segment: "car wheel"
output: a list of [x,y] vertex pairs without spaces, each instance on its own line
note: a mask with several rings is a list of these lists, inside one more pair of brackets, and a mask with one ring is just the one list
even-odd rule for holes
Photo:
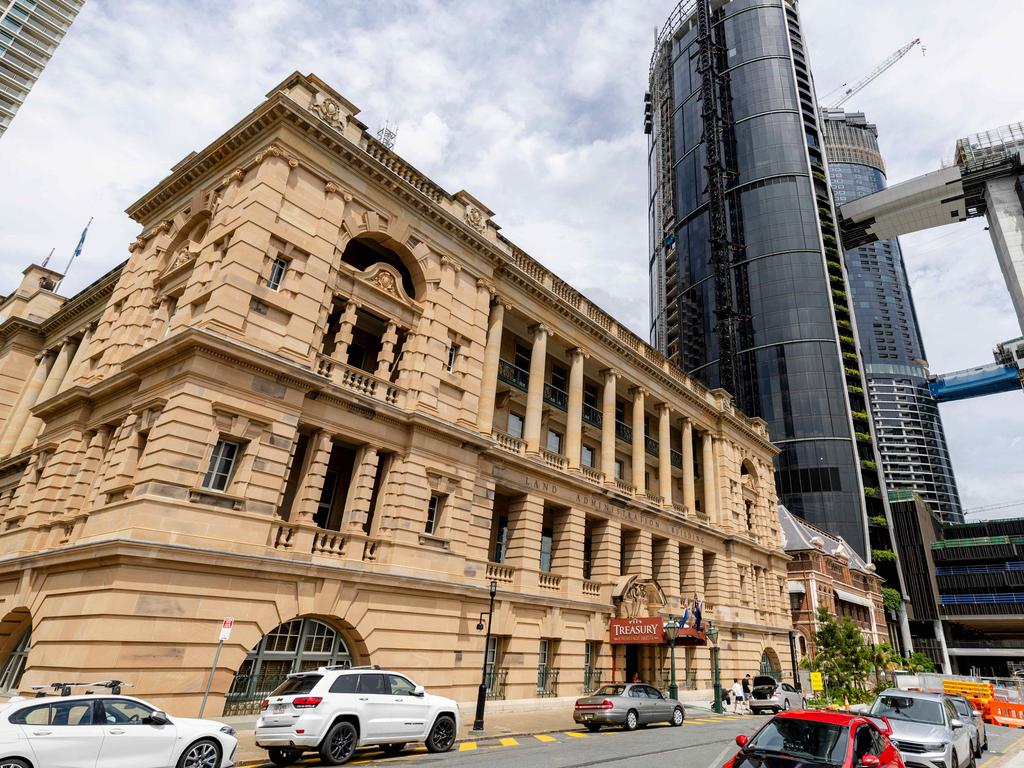
[[976,759],[972,753],[968,762],[966,768],[976,768]]
[[448,752],[453,746],[457,736],[455,728],[455,722],[449,715],[440,715],[435,722],[428,737],[425,742],[426,747],[429,752],[433,753]]
[[357,730],[353,724],[346,721],[335,723],[329,730],[320,745],[319,754],[322,762],[328,765],[339,765],[348,761],[354,754],[358,738]]
[[975,746],[973,753],[975,759],[982,757],[982,752],[983,752],[980,740],[980,738],[978,742]]
[[951,768],[961,768],[959,759],[957,754],[955,750],[953,750],[951,758]]
[[268,756],[271,762],[276,766],[287,766],[292,765],[298,761],[302,756],[302,752],[298,750],[279,748],[270,748],[268,751]]
[[635,731],[639,724],[638,713],[634,710],[628,710],[624,723],[625,730],[630,731]]
[[30,768],[30,764],[18,758],[5,758],[0,760],[0,768]]
[[588,731],[594,733],[598,732],[601,728],[601,724],[591,723],[587,723],[586,727]]
[[682,726],[684,722],[685,718],[684,710],[680,707],[676,707],[673,711],[671,722],[672,726]]
[[782,709],[785,711],[790,709],[790,703],[788,699],[784,699]]
[[213,739],[200,739],[187,747],[178,759],[177,768],[220,768],[220,752],[218,744]]
[[381,745],[381,750],[388,756],[395,756],[401,753],[404,749],[406,745],[405,743],[390,743]]

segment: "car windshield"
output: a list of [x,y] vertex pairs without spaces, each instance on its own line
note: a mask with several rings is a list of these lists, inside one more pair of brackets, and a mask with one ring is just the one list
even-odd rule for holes
[[283,681],[270,695],[274,696],[291,695],[300,695],[309,693],[322,678],[322,675],[314,674],[290,676]]
[[883,716],[893,719],[936,725],[943,725],[942,703],[929,699],[890,695],[882,695],[876,699],[869,714]]
[[602,687],[593,693],[594,696],[621,696],[625,689],[625,685],[607,685]]
[[746,750],[781,754],[825,764],[840,765],[844,762],[848,743],[848,727],[840,725],[788,717],[775,718],[765,725],[748,744]]

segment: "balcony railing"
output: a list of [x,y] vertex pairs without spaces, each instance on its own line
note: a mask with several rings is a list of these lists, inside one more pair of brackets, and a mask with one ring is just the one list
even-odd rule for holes
[[585,465],[580,465],[580,472],[584,477],[592,482],[600,484],[604,482],[604,475],[601,471]]
[[602,671],[598,669],[592,669],[588,667],[584,667],[583,693],[589,693],[597,689],[601,686],[601,675]]
[[537,695],[540,697],[555,697],[557,694],[557,689],[558,669],[554,669],[546,667],[538,667],[537,684]]
[[562,578],[559,574],[543,572],[539,574],[539,585],[541,589],[545,589],[551,591],[560,591]]
[[497,669],[489,668],[485,673],[486,695],[487,700],[505,700],[505,689],[508,669]]
[[486,569],[486,576],[489,581],[496,581],[499,583],[509,584],[513,582],[515,572],[513,567],[497,563],[488,563]]
[[659,455],[659,441],[656,439],[645,435],[644,441],[646,453],[656,457]]
[[499,446],[506,450],[519,455],[525,454],[525,441],[503,432],[495,431],[492,434],[492,438],[497,442]]
[[671,462],[672,466],[678,469],[682,469],[683,465],[683,457],[681,452],[673,449],[671,451]]
[[549,383],[544,384],[543,398],[545,402],[563,411],[567,410],[568,395],[564,390],[560,389]]
[[584,402],[582,410],[582,420],[587,423],[600,428],[602,425],[602,415],[601,410]]
[[568,466],[568,459],[560,454],[549,451],[545,449],[541,449],[541,455],[545,463],[550,467],[561,470],[566,470]]
[[628,425],[620,421],[616,421],[615,426],[615,434],[618,439],[628,443],[632,443],[632,428]]
[[618,478],[616,478],[614,482],[616,488],[620,491],[629,495],[633,495],[636,491],[636,487],[632,484]]
[[334,384],[341,387],[392,405],[401,405],[405,396],[405,389],[398,386],[388,381],[377,377],[362,370],[324,355],[317,355],[317,373],[329,379]]
[[499,359],[498,372],[498,379],[523,391],[527,391],[529,383],[529,371],[518,367],[508,361]]
[[585,596],[600,596],[600,585],[597,581],[585,580],[582,585],[582,591]]

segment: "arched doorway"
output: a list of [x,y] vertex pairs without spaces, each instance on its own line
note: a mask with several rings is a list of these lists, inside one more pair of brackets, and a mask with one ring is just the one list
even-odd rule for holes
[[772,676],[777,680],[781,680],[782,676],[782,672],[781,663],[777,654],[772,648],[765,648],[761,656],[759,672],[762,675]]
[[26,667],[31,643],[31,614],[25,609],[17,609],[7,614],[0,622],[0,671],[0,694],[17,693]]
[[321,620],[300,617],[281,624],[262,638],[247,655],[234,678],[225,700],[224,716],[258,713],[260,701],[272,691],[291,673],[315,669],[322,666],[351,666],[353,657],[348,645],[338,630]]

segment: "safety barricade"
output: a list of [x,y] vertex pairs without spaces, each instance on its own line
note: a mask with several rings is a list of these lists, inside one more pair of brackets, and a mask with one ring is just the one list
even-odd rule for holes
[[1020,728],[1024,728],[1024,704],[995,700],[991,700],[984,710],[984,718],[987,723]]

